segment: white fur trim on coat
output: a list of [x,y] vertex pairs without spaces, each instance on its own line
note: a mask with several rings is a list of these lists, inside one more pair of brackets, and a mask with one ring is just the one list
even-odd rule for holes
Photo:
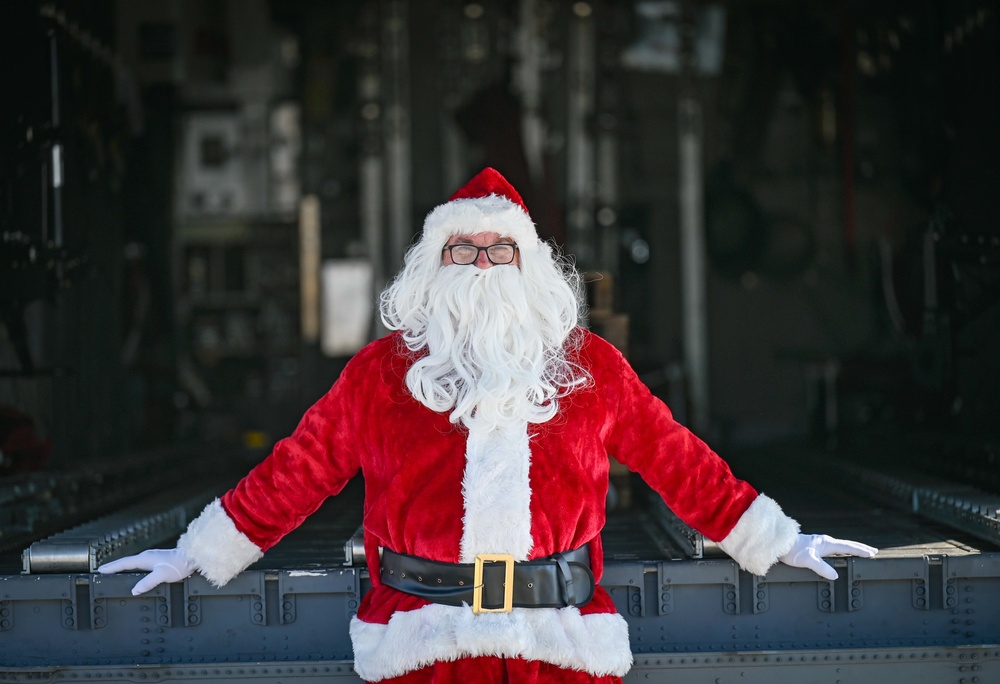
[[799,523],[786,515],[774,500],[764,495],[759,495],[747,509],[732,530],[719,544],[723,551],[733,558],[744,569],[756,575],[763,576],[774,563],[791,549],[799,532]]
[[537,249],[539,240],[535,226],[531,219],[518,205],[504,197],[497,195],[491,195],[483,197],[455,199],[438,206],[429,213],[425,219],[422,239],[436,241],[443,245],[451,235],[462,234],[476,234],[486,232],[494,232],[513,239],[521,249]]
[[178,541],[177,547],[184,550],[189,560],[201,574],[215,586],[223,586],[234,577],[263,556],[263,552],[248,538],[238,530],[223,508],[219,499],[214,499],[190,525]]
[[473,563],[476,555],[484,553],[509,553],[518,561],[527,560],[532,547],[530,504],[531,496],[529,474],[531,455],[526,422],[522,427],[497,429],[485,434],[470,432],[466,448],[466,464],[462,485],[465,512],[460,550],[460,562]]
[[582,670],[596,676],[624,676],[633,665],[626,621],[616,613],[581,615],[576,607],[531,609],[516,608],[510,613],[472,615],[471,608],[431,604],[417,610],[395,613],[387,625],[367,623],[353,617],[350,627],[357,673],[366,681],[375,682],[419,669],[438,661],[454,661],[462,657],[493,656],[543,661],[568,669]]

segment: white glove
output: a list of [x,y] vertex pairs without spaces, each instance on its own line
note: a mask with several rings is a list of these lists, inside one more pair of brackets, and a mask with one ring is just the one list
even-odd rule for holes
[[179,582],[192,575],[195,569],[182,549],[149,549],[136,555],[124,557],[99,566],[96,570],[102,574],[111,574],[124,571],[137,570],[151,571],[143,578],[132,589],[133,596],[147,592],[162,583]]
[[799,534],[793,546],[789,552],[779,558],[781,562],[791,566],[805,568],[812,570],[827,580],[837,580],[838,574],[834,568],[821,558],[836,554],[844,554],[868,558],[875,556],[879,549],[858,542],[836,539],[826,535],[809,535]]

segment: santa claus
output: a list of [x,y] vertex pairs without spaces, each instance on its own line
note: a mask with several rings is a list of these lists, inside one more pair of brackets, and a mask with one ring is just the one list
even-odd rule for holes
[[602,542],[610,454],[643,477],[677,515],[718,544],[745,569],[761,576],[778,560],[834,578],[837,572],[821,558],[834,553],[874,556],[871,546],[802,533],[776,502],[734,477],[725,461],[672,417],[670,410],[645,387],[616,348],[578,325],[582,305],[578,276],[538,235],[520,196],[494,169],[486,169],[426,218],[422,236],[406,255],[404,267],[380,298],[382,320],[393,333],[368,345],[351,360],[335,384],[304,416],[296,430],[230,491],[204,509],[172,550],[152,550],[102,566],[101,571],[150,570],[133,591],[140,594],[165,581],[178,581],[197,571],[220,587],[246,568],[361,471],[365,481],[364,538],[372,585],[350,626],[357,674],[370,682],[618,682],[633,663],[627,627],[602,586]]

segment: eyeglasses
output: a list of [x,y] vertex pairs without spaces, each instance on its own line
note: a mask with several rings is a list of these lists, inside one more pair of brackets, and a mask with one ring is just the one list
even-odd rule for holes
[[484,247],[468,244],[459,244],[446,246],[441,250],[450,252],[452,263],[459,265],[471,265],[477,261],[480,253],[485,251],[490,262],[495,265],[510,264],[514,259],[518,245],[511,243],[499,243]]

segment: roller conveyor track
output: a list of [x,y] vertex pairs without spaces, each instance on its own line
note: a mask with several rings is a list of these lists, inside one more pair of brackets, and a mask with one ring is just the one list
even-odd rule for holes
[[26,574],[54,572],[67,573],[95,572],[98,566],[109,561],[169,542],[183,532],[187,525],[217,493],[215,489],[181,497],[177,491],[115,512],[56,534],[34,543],[22,553],[23,569]]
[[22,551],[37,541],[153,498],[161,509],[172,507],[191,495],[191,482],[199,482],[201,489],[213,483],[233,483],[248,468],[240,453],[233,453],[232,448],[206,443],[181,443],[172,446],[131,453],[69,469],[22,473],[3,478],[0,484],[0,572],[12,572],[11,559],[17,556],[16,567],[21,565],[19,558]]
[[[884,555],[965,554],[1000,548],[1000,497],[978,489],[899,469],[889,472],[833,459],[827,455],[779,450],[746,455],[734,460],[734,470],[777,500],[808,531],[861,540],[879,547]],[[23,553],[20,564],[25,573],[90,572],[103,562],[147,548],[172,542],[207,501],[222,489],[195,492],[176,489],[150,500],[79,525],[32,543]],[[342,566],[351,563],[350,539],[361,524],[363,482],[358,478],[264,556],[253,568],[270,569]],[[717,547],[678,521],[654,495],[638,508],[610,513],[603,535],[607,560],[671,560],[719,556]],[[0,568],[10,568],[10,559],[0,557]]]
[[[803,531],[862,541],[880,548],[880,557],[966,556],[1000,549],[1000,540],[990,536],[994,495],[936,478],[909,473],[909,480],[869,468],[864,479],[859,476],[860,467],[823,455],[794,450],[791,454],[778,450],[736,459],[737,473],[774,498],[802,524]],[[643,560],[654,561],[721,557],[719,547],[679,521],[654,494],[647,493],[637,508],[611,512],[602,535],[607,562]],[[270,551],[258,566],[274,569],[351,563],[350,539],[361,523],[362,485],[356,481],[337,498],[327,503],[299,529]],[[914,509],[904,486],[920,490],[919,502],[928,502]],[[892,497],[885,493],[887,481],[896,485]],[[360,550],[355,539],[355,553]]]
[[[728,457],[736,473],[779,502],[808,531],[866,542],[881,549],[876,559],[830,558],[840,577],[829,582],[808,571],[777,564],[764,578],[749,574],[681,524],[634,482],[633,508],[610,512],[604,532],[605,570],[602,585],[628,624],[635,665],[624,681],[704,681],[728,675],[773,684],[842,679],[869,684],[937,677],[935,681],[954,681],[960,669],[975,666],[981,681],[1000,681],[1000,551],[994,543],[925,516],[927,506],[903,505],[901,473],[873,470],[864,477],[820,451],[770,448]],[[358,478],[227,586],[216,588],[198,575],[133,598],[131,591],[138,574],[98,575],[84,571],[23,574],[0,552],[0,662],[9,681],[53,681],[63,675],[111,682],[141,674],[167,682],[189,678],[228,684],[251,679],[360,682],[352,671],[349,627],[371,583],[363,562],[350,563],[357,547],[349,543],[361,522],[364,488]],[[175,533],[182,525],[175,508],[195,494],[175,490],[143,508],[129,507],[95,521],[114,529],[134,530],[169,519]],[[957,493],[945,481],[909,480],[929,502],[932,491]],[[133,534],[131,546],[117,545],[115,555],[139,551],[139,534]],[[83,525],[66,531],[66,536],[100,526]],[[188,512],[196,512],[200,502],[192,501]]]
[[792,447],[764,449],[735,458],[734,465],[736,472],[773,497],[809,532],[823,532],[840,537],[865,541],[882,549],[882,554],[944,553],[959,554],[1000,549],[1000,495],[893,464],[864,465],[820,451]]
[[1000,545],[1000,496],[979,489],[968,485],[944,482],[939,479],[904,469],[895,468],[892,472],[886,472],[853,464],[832,463],[828,466],[842,477],[852,478],[857,485],[874,498],[880,499],[899,508],[912,511],[916,515],[942,523],[995,545]]

